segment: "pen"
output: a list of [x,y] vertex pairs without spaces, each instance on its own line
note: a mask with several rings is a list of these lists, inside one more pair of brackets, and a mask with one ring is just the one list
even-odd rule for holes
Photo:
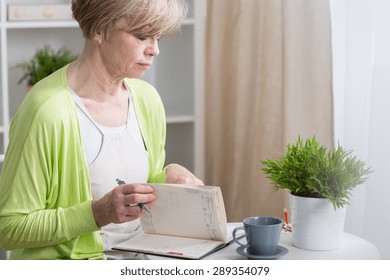
[[[143,203],[138,203],[138,206],[142,208],[148,212],[150,214],[151,214],[151,210]],[[124,181],[117,178],[116,181],[119,185],[127,184]]]

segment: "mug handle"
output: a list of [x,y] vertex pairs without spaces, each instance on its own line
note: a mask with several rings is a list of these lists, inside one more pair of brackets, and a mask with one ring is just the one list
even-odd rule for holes
[[237,231],[241,230],[245,230],[243,226],[239,226],[241,227],[238,227],[234,229],[232,234],[233,236],[233,240],[240,245],[244,247],[247,247],[248,245],[249,244],[244,244],[240,242],[238,238],[236,236]]

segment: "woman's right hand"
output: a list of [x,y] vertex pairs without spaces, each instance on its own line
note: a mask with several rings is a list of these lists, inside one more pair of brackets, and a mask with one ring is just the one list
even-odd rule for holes
[[[156,199],[156,195],[153,192],[153,188],[147,185],[137,184],[125,184],[118,186],[101,198],[92,202],[92,208],[96,223],[98,227],[102,227],[113,222],[117,224],[134,220],[140,217],[144,210],[136,204],[142,203],[151,204]],[[136,206],[129,206],[134,205]]]

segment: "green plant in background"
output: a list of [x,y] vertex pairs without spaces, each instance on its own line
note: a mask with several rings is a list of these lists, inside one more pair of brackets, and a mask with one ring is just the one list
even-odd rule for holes
[[339,144],[337,149],[327,151],[326,147],[320,145],[317,141],[315,137],[308,139],[304,142],[299,136],[295,144],[288,144],[286,153],[278,160],[272,160],[260,161],[267,167],[261,168],[274,185],[275,190],[281,189],[287,189],[294,195],[306,197],[325,198],[329,200],[333,205],[335,209],[346,205],[350,196],[350,191],[358,185],[364,183],[371,170],[366,167],[366,163],[353,156],[351,150],[344,150]]
[[57,50],[52,49],[49,45],[46,45],[42,48],[37,50],[33,57],[27,62],[16,65],[17,68],[21,68],[24,72],[24,74],[18,83],[20,83],[26,80],[29,86],[31,86],[47,76],[71,62],[78,58],[74,55],[67,48],[63,47]]

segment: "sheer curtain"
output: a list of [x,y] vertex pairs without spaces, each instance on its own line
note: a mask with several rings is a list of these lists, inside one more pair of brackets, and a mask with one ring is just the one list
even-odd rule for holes
[[283,208],[288,206],[287,193],[282,191],[275,192],[269,182],[261,172],[260,160],[279,157],[284,150],[287,143],[295,141],[299,135],[305,138],[315,135],[324,145],[333,146],[333,122],[332,103],[330,17],[328,0],[307,1],[303,0],[288,1],[278,0],[207,0],[208,5],[206,46],[205,135],[206,162],[205,183],[221,186],[229,221],[238,221],[250,215],[268,215],[283,216]]
[[366,184],[357,188],[353,193],[347,212],[345,231],[364,237],[377,246],[380,251],[382,259],[390,259],[390,244],[389,240],[390,232],[389,218],[390,208],[390,184],[388,178],[390,170],[390,150],[388,146],[390,142],[390,21],[389,13],[390,9],[390,1],[384,0],[330,0],[331,7],[333,56],[333,71],[335,122],[335,140],[344,146],[355,151],[359,157],[367,161],[374,171],[370,175]]

